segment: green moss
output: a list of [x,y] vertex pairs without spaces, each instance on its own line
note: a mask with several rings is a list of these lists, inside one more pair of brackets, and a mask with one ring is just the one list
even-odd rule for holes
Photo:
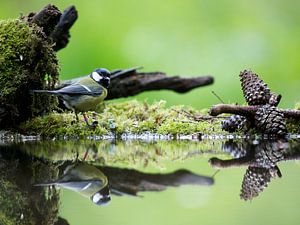
[[300,122],[299,120],[291,119],[287,119],[286,123],[287,131],[288,129],[289,133],[298,134],[300,133]]
[[35,101],[34,107],[32,107],[32,98],[30,91],[34,89],[49,88],[53,87],[58,78],[58,68],[56,55],[52,48],[52,44],[45,36],[41,29],[37,25],[31,24],[30,25],[23,21],[18,19],[12,20],[0,20],[0,91],[0,107],[2,111],[6,111],[6,118],[0,121],[0,125],[3,127],[11,126],[11,124],[24,120],[36,113],[39,113],[53,105],[53,98],[46,96],[39,97]]
[[[175,139],[180,135],[189,135],[197,133],[201,133],[205,135],[210,135],[214,134],[225,135],[229,134],[221,129],[221,119],[216,118],[207,120],[199,121],[193,120],[191,116],[197,117],[198,115],[207,116],[207,109],[197,110],[191,107],[181,106],[173,106],[169,108],[165,107],[165,102],[161,101],[151,104],[134,100],[120,103],[107,103],[102,113],[95,115],[91,112],[87,113],[91,123],[95,119],[99,125],[94,129],[87,128],[83,119],[78,123],[75,122],[75,115],[72,113],[53,113],[49,115],[32,119],[20,125],[20,130],[23,134],[40,135],[46,138],[60,137],[69,138],[75,137],[78,138],[83,138],[90,136],[116,135],[117,137],[123,134],[142,134],[149,133],[153,134],[170,135]],[[300,133],[300,122],[292,119],[287,119],[287,128],[290,133]],[[255,135],[255,131],[250,129],[249,133]],[[242,132],[235,132],[234,135],[242,135]]]
[[[288,130],[289,133],[298,134],[300,133],[300,121],[295,119],[287,119],[286,122],[286,126]],[[300,110],[300,103],[296,103],[294,109]]]
[[187,117],[185,113],[187,110],[192,115],[199,115],[200,112],[192,108],[181,106],[176,106],[166,109],[164,100],[157,102],[151,105],[146,102],[139,102],[135,100],[121,103],[108,103],[106,107],[102,113],[95,115],[91,112],[86,113],[92,122],[93,118],[97,120],[99,125],[94,129],[88,128],[83,120],[78,123],[75,122],[75,117],[73,113],[53,113],[49,115],[32,119],[20,125],[21,132],[26,134],[39,135],[50,138],[64,136],[73,137],[83,137],[95,135],[110,135],[114,133],[115,135],[119,136],[123,134],[141,134],[146,132],[156,134],[172,135],[176,138],[176,135],[193,134],[199,132],[206,134],[226,134],[220,127],[220,123],[219,119],[215,119],[207,121],[196,122]]
[[14,184],[6,180],[0,179],[0,199],[2,207],[1,206],[0,219],[0,224],[4,224],[13,225],[18,224],[19,219],[21,215],[22,210],[22,206],[26,205],[25,204],[25,200],[23,196],[22,196],[18,187]]

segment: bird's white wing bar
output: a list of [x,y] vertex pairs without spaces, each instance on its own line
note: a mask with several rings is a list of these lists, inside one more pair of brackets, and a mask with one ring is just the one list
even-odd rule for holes
[[89,92],[92,92],[91,89],[84,85],[80,84],[78,84]]
[[86,190],[88,188],[93,184],[91,182],[89,183],[84,187],[83,186],[82,190]]

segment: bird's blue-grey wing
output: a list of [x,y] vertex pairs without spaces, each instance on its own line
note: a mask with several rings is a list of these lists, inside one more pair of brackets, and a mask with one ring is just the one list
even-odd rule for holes
[[104,183],[100,180],[83,180],[79,181],[73,180],[75,181],[69,180],[71,181],[56,181],[47,183],[43,183],[35,184],[35,186],[50,186],[55,185],[63,187],[68,189],[77,190],[82,190],[90,187],[91,186],[102,186],[103,184]]
[[77,83],[74,83],[74,84],[67,86],[55,91],[58,94],[76,95],[90,95],[95,96],[100,95],[103,93],[103,89],[100,85],[96,85],[92,86],[92,87]]
[[61,182],[56,183],[56,185],[75,191],[82,191],[89,188],[89,189],[93,189],[95,186],[99,188],[100,189],[103,184],[103,182],[99,180],[90,180],[84,181],[85,180],[81,181],[77,181]]

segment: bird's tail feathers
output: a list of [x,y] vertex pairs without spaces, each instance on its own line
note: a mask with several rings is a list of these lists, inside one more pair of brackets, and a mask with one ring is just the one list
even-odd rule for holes
[[34,184],[34,186],[38,186],[43,187],[48,186],[52,186],[58,184],[55,182],[51,182],[47,183],[42,183]]
[[32,90],[31,93],[44,93],[55,94],[53,95],[58,94],[55,90],[51,91],[52,90]]

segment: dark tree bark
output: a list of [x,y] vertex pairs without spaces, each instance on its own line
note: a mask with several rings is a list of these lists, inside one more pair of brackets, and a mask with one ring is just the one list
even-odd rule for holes
[[[168,76],[162,72],[138,72],[139,67],[129,69],[115,70],[111,72],[111,83],[108,90],[108,95],[106,99],[113,99],[131,96],[133,96],[145,91],[158,90],[172,90],[179,93],[184,93],[189,91],[195,88],[211,84],[213,83],[214,79],[212,76],[201,76],[189,78],[185,78],[178,76]],[[55,88],[60,88],[72,84],[83,77],[79,77],[74,79],[63,81]]]
[[64,11],[60,18],[59,22],[58,22],[53,31],[50,35],[50,38],[54,41],[52,42],[56,43],[54,47],[53,47],[55,51],[57,51],[63,48],[68,44],[70,36],[69,30],[73,25],[77,19],[78,18],[78,14],[76,9],[75,6],[71,6],[64,10]]
[[111,84],[108,95],[107,99],[112,99],[131,96],[138,94],[144,91],[157,90],[161,90],[163,89],[168,90],[172,90],[179,93],[184,93],[189,91],[195,88],[207,85],[212,84],[214,80],[212,76],[207,76],[188,78],[184,78],[177,76],[172,76],[168,77],[165,73],[161,72],[146,72],[140,73],[135,70],[119,77],[112,77]]
[[30,23],[34,23],[43,29],[44,34],[54,42],[55,44],[53,47],[54,50],[57,51],[63,48],[67,45],[69,41],[70,35],[69,31],[77,19],[78,18],[78,14],[75,6],[71,6],[65,9],[63,13],[55,6],[49,4],[43,8],[40,12],[36,13],[31,13],[24,17],[22,17],[23,20],[27,20]]
[[37,24],[38,26],[42,28],[46,36],[49,36],[50,34],[54,29],[54,28],[57,24],[60,18],[61,14],[60,10],[55,6],[50,4],[46,6],[39,12],[35,14],[33,13],[32,13],[28,15],[28,22]]

